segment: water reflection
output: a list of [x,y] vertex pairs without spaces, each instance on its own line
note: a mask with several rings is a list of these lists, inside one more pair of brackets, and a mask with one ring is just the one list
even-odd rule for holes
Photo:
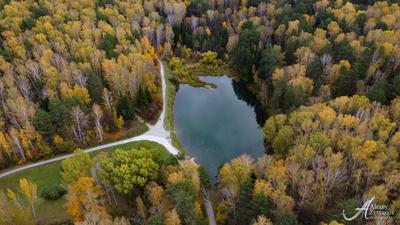
[[264,124],[266,119],[266,115],[263,110],[260,104],[258,104],[258,101],[255,95],[254,95],[247,89],[245,84],[243,82],[239,82],[232,80],[232,84],[235,94],[238,98],[239,99],[245,102],[251,107],[253,108],[256,116],[256,120],[261,128]]
[[214,83],[218,86],[216,89],[200,88],[195,88],[188,85],[181,85],[177,93],[174,105],[174,119],[176,132],[183,145],[191,156],[195,157],[197,161],[205,166],[213,181],[220,165],[236,157],[245,153],[257,157],[264,152],[262,131],[259,125],[264,123],[264,119],[260,108],[256,105],[256,100],[240,83],[234,82],[226,76],[220,77],[204,77],[201,79],[207,82]]

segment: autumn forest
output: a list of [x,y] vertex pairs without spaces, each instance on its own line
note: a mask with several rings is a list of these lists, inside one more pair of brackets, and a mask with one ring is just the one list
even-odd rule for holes
[[[0,0],[0,173],[30,165],[37,172],[26,170],[0,178],[0,225],[69,225],[301,225],[326,225],[399,224],[400,218],[400,6],[397,1],[353,0],[81,0]],[[175,134],[172,105],[180,83],[197,87],[216,88],[198,78],[206,74],[225,75],[245,86],[265,116],[261,126],[265,151],[257,157],[244,154],[220,165],[215,179],[208,174],[205,167],[191,158]],[[175,155],[166,151],[167,146],[149,141],[126,143],[96,152],[84,152],[89,148],[145,134],[152,125],[156,124],[164,109],[167,115],[161,120],[169,134],[167,141],[181,152]],[[375,205],[384,206],[388,215],[346,220],[343,214],[354,215],[356,209],[372,198]],[[61,156],[68,156],[59,161],[36,167],[35,163]],[[160,73],[165,68],[165,79]]]

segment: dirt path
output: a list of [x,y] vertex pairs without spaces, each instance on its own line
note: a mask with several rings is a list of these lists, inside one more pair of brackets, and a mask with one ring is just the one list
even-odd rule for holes
[[209,224],[210,225],[216,225],[216,222],[213,207],[211,202],[209,198],[209,195],[206,189],[202,187],[201,190],[205,206],[208,218]]

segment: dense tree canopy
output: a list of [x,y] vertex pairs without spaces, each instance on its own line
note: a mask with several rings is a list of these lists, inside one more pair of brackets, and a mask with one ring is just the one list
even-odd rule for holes
[[[287,0],[163,0],[53,0],[0,1],[0,169],[48,157],[124,136],[141,117],[148,122],[154,120],[162,106],[159,72],[160,59],[168,59],[173,72],[171,81],[182,82],[194,77],[187,64],[195,62],[205,68],[229,66],[236,70],[235,78],[243,81],[269,115],[263,127],[268,153],[256,159],[246,155],[235,158],[220,167],[215,195],[217,223],[226,225],[297,224],[322,224],[337,225],[345,222],[342,217],[332,216],[344,209],[352,209],[366,198],[375,197],[377,203],[387,205],[394,211],[399,210],[400,88],[400,7],[396,1],[326,0],[291,1]],[[114,190],[125,194],[134,214],[132,219],[135,224],[193,225],[206,223],[201,187],[211,188],[204,170],[191,160],[176,161],[148,149],[117,150],[94,159],[79,151],[63,162],[61,175],[67,188],[67,211],[76,224],[129,224],[126,218],[112,218],[108,207],[113,207]],[[35,224],[36,186],[27,180],[21,180],[20,191],[25,198],[22,202],[13,191],[0,194],[0,223]],[[372,221],[382,225],[387,221]]]
[[[123,120],[135,120],[135,114],[147,113],[145,119],[153,119],[161,105],[159,100],[158,55],[163,55],[164,45],[168,46],[172,38],[171,24],[163,24],[158,13],[149,13],[151,8],[137,2],[91,0],[87,1],[28,1],[9,1],[1,6],[0,15],[1,40],[0,59],[1,68],[0,91],[2,105],[0,114],[2,142],[0,166],[6,167],[13,163],[48,157],[54,154],[74,150],[76,145],[84,146],[102,141],[106,138],[113,139],[112,135],[103,135],[108,132],[123,131]],[[145,90],[146,101],[138,101],[138,97],[142,98],[144,93],[139,90]],[[179,16],[172,13],[174,20],[179,20]],[[121,107],[121,100],[125,108]],[[97,107],[92,107],[95,102]]]
[[[399,174],[399,143],[398,118],[394,112],[398,109],[400,98],[393,100],[389,106],[383,106],[379,103],[370,101],[367,97],[356,95],[352,97],[342,96],[326,103],[319,103],[309,106],[303,106],[289,115],[281,114],[269,117],[264,126],[265,138],[273,150],[273,154],[263,156],[255,160],[246,155],[234,159],[222,167],[219,173],[220,191],[224,199],[218,206],[218,217],[223,218],[230,218],[238,221],[242,224],[254,221],[262,214],[277,224],[315,224],[319,222],[327,222],[331,219],[347,224],[344,218],[333,213],[340,207],[344,207],[345,201],[350,204],[345,209],[356,203],[351,203],[355,199],[362,199],[375,197],[376,204],[386,204],[394,211],[398,210],[399,194],[398,186],[399,182],[396,178]],[[256,211],[264,205],[267,209],[263,212]],[[258,208],[251,208],[254,203]],[[381,218],[375,218],[377,223]],[[265,200],[260,199],[261,195]]]
[[101,173],[105,180],[114,185],[117,191],[127,194],[131,193],[135,188],[144,186],[150,181],[157,179],[159,171],[159,164],[154,161],[151,153],[146,149],[138,149],[124,150],[116,149],[113,153],[111,158],[101,161],[102,173]]

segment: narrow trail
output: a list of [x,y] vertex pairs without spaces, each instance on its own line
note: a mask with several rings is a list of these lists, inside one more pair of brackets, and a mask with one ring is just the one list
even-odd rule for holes
[[[179,152],[172,144],[170,136],[170,132],[165,129],[163,125],[165,116],[166,104],[166,89],[165,73],[164,68],[162,63],[160,61],[160,71],[162,83],[162,93],[164,101],[163,102],[163,108],[159,119],[155,125],[151,125],[147,124],[149,128],[149,130],[143,134],[138,136],[126,139],[113,142],[86,149],[84,151],[88,153],[93,152],[107,148],[116,146],[132,142],[141,141],[145,140],[155,142],[162,145],[173,155],[177,155]],[[0,179],[9,175],[17,173],[27,169],[58,161],[63,160],[72,156],[72,153],[64,155],[55,157],[51,159],[41,161],[34,163],[29,164],[7,171],[0,174]]]
[[208,191],[204,188],[202,186],[201,190],[204,202],[205,207],[209,222],[209,225],[217,225],[215,218],[214,210],[213,209],[212,202],[210,200]]

